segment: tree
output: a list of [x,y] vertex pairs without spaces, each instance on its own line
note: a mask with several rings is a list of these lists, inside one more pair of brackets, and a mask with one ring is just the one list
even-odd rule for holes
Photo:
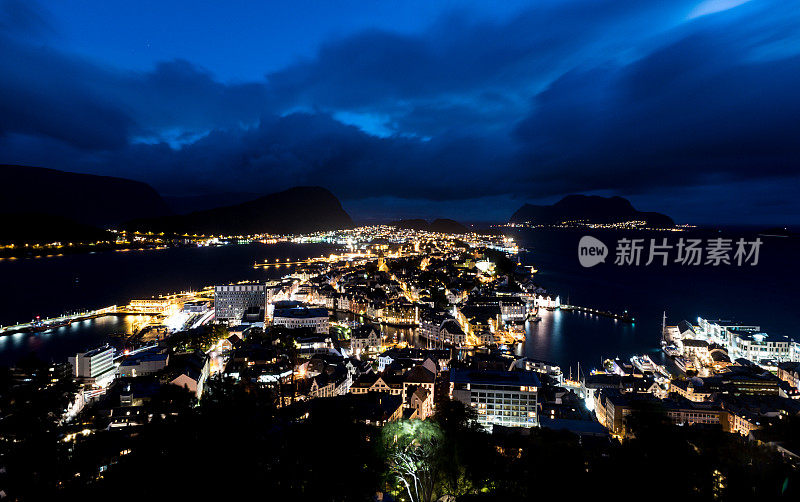
[[389,472],[402,485],[412,502],[430,502],[433,498],[439,475],[442,457],[442,432],[438,424],[432,421],[410,420],[402,420],[387,424],[383,429],[382,442]]
[[437,423],[442,432],[443,438],[441,450],[444,460],[440,466],[441,482],[447,493],[457,497],[472,493],[477,493],[491,483],[493,477],[493,467],[495,463],[489,460],[497,454],[491,444],[489,435],[477,422],[477,414],[474,408],[465,405],[461,402],[444,397],[436,402],[436,412],[432,420]]

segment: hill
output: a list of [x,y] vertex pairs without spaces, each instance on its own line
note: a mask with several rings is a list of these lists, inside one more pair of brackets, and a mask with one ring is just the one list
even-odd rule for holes
[[18,243],[23,242],[34,243],[69,242],[78,243],[93,242],[105,240],[113,240],[114,236],[109,232],[90,225],[86,225],[67,218],[55,215],[38,213],[0,213],[0,242],[7,243]]
[[579,195],[569,195],[552,205],[537,205],[525,204],[511,216],[508,223],[519,223],[528,222],[547,225],[579,220],[590,223],[613,223],[637,220],[646,221],[649,226],[660,227],[669,227],[674,226],[674,221],[669,217],[659,213],[637,211],[627,199],[618,196],[610,197]]
[[184,196],[176,196],[162,195],[162,197],[173,214],[184,214],[238,204],[254,200],[260,197],[263,194],[248,192],[222,192],[209,194]]
[[111,225],[137,218],[148,218],[171,214],[169,209],[159,194],[149,184],[121,178],[73,173],[38,167],[11,165],[0,165],[0,213],[34,213],[59,216],[84,225],[103,226]]
[[296,187],[283,191],[263,196],[248,202],[189,213],[158,218],[137,219],[126,224],[127,228],[133,230],[175,233],[194,233],[210,235],[242,235],[262,233],[282,234],[301,233],[347,228],[354,226],[352,220],[342,207],[338,199],[329,190],[319,187]]
[[469,232],[468,228],[462,224],[452,219],[443,219],[439,218],[430,223],[423,219],[404,219],[391,222],[390,225],[403,229],[418,230],[433,232],[461,234]]

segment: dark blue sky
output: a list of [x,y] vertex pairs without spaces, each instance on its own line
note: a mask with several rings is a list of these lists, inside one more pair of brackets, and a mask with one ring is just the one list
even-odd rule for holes
[[442,216],[468,220],[504,220],[523,202],[551,202],[568,193],[621,194],[641,209],[663,211],[683,222],[800,224],[800,4],[785,0],[627,1],[585,0],[476,2],[454,1],[126,2],[0,0],[0,161],[127,177],[147,181],[163,193],[178,195],[229,191],[270,192],[301,184],[323,185],[337,194],[354,217]]

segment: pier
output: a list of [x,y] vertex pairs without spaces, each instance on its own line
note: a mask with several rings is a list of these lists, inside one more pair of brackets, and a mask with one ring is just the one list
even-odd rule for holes
[[95,310],[82,312],[50,318],[34,320],[30,322],[0,327],[0,336],[21,332],[35,332],[44,331],[55,328],[68,325],[72,323],[95,318],[107,315],[122,313],[118,311],[117,306],[115,305]]
[[313,263],[320,260],[318,259],[312,259],[310,258],[305,260],[287,261],[266,262],[260,263],[255,263],[253,268],[263,268],[276,267],[298,265],[303,265]]
[[50,318],[38,319],[26,323],[22,323],[6,326],[0,326],[0,336],[25,332],[41,332],[60,327],[67,326],[73,323],[105,316],[110,315],[124,316],[129,315],[147,315],[151,316],[162,315],[163,311],[158,309],[136,308],[129,306],[131,305],[121,306],[114,305],[94,310],[78,312]]
[[635,322],[635,318],[626,312],[621,314],[611,312],[593,308],[570,305],[561,305],[560,308],[565,311],[581,312],[610,318],[621,321],[631,323]]

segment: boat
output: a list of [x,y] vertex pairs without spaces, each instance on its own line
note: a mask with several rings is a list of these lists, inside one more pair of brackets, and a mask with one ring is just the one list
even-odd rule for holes
[[672,344],[668,344],[664,343],[663,345],[662,343],[662,349],[665,353],[668,356],[674,358],[680,356],[680,350],[676,346]]
[[36,319],[30,325],[28,329],[29,332],[41,332],[50,330],[56,328],[70,325],[72,321],[70,320],[57,320],[46,322]]
[[675,362],[679,369],[685,372],[696,371],[694,364],[687,358],[683,356],[679,356],[675,358]]
[[643,373],[648,372],[653,373],[657,372],[657,365],[646,355],[639,356],[635,356],[631,357],[631,361],[637,369],[639,369]]

